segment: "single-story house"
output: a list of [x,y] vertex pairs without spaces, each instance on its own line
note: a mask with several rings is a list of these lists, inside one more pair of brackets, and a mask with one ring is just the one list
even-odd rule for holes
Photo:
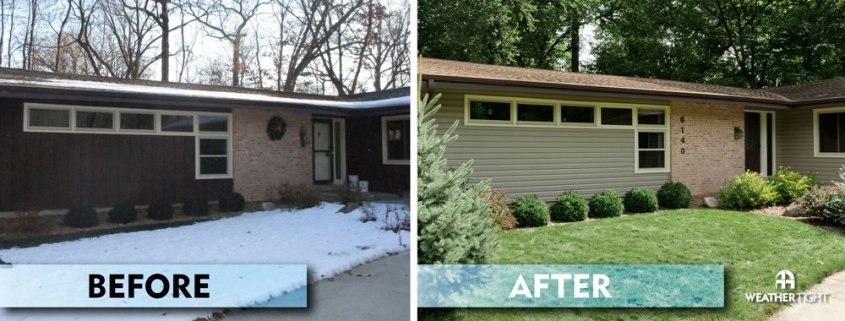
[[683,181],[697,197],[713,195],[732,177],[751,169],[769,177],[781,165],[806,173],[816,172],[824,183],[835,179],[839,168],[845,161],[845,77],[799,85],[756,90],[685,82],[498,66],[428,58],[421,58],[419,62],[423,91],[441,95],[442,108],[435,117],[443,130],[457,120],[459,139],[448,146],[446,155],[452,166],[473,158],[475,179],[491,179],[492,188],[505,191],[513,196],[536,194],[549,202],[564,191],[575,190],[589,196],[609,187],[622,193],[639,186],[656,189],[667,181]]
[[180,203],[189,196],[215,201],[222,193],[234,191],[242,194],[247,201],[276,200],[282,184],[313,186],[346,184],[350,174],[369,182],[369,191],[400,192],[410,190],[410,88],[404,88],[338,97],[216,86],[113,79],[5,69],[0,70],[0,212],[63,209],[82,203],[97,207],[109,207],[125,199],[142,206],[157,201]]

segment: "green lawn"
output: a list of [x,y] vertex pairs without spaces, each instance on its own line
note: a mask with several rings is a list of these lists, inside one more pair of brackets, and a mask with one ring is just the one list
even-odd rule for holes
[[763,320],[777,309],[777,305],[745,302],[744,292],[775,292],[774,277],[777,271],[787,268],[796,273],[797,290],[804,290],[834,272],[845,269],[845,237],[808,224],[787,219],[739,212],[712,210],[676,210],[546,227],[503,232],[499,236],[502,246],[494,263],[558,264],[675,263],[718,263],[726,265],[726,308],[721,309],[485,309],[446,311],[440,310],[432,314],[423,315],[426,320],[685,320]]

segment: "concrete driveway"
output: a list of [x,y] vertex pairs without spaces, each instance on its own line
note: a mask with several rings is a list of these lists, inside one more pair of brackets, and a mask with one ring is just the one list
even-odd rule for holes
[[410,256],[408,251],[368,263],[329,279],[325,279],[308,288],[308,308],[300,310],[290,309],[252,309],[231,311],[225,317],[225,321],[302,320],[338,320],[351,321],[410,320]]

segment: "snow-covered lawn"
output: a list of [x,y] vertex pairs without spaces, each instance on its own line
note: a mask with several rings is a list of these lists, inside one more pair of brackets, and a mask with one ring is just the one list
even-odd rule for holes
[[[197,263],[291,263],[308,264],[311,282],[327,278],[361,264],[407,249],[409,234],[405,230],[398,234],[384,230],[384,213],[388,207],[396,208],[397,204],[373,203],[372,207],[379,221],[363,223],[359,220],[363,213],[361,208],[347,214],[336,213],[342,206],[338,204],[324,203],[317,207],[293,211],[276,211],[259,212],[186,226],[148,231],[115,234],[26,248],[0,249],[0,259],[11,264],[34,263],[134,263],[140,264]],[[0,320],[57,320],[61,321],[80,320],[191,320],[209,315],[214,311],[204,310],[160,310],[156,309],[126,310],[109,309],[105,310],[19,310],[3,309],[0,313]],[[259,303],[268,299],[268,294],[291,290],[275,288],[257,292],[251,290],[242,294]],[[408,209],[398,204],[401,213],[407,215]],[[244,289],[233,288],[232,292]]]

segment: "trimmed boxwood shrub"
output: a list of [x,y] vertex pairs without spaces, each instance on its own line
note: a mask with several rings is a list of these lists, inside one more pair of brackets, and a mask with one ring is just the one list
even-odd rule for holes
[[111,209],[108,213],[108,217],[110,222],[115,223],[128,223],[137,220],[137,211],[133,203],[127,202],[120,202]]
[[590,199],[589,204],[590,212],[593,216],[598,218],[617,217],[621,215],[624,209],[621,197],[618,192],[608,189],[596,194]]
[[71,227],[81,228],[85,228],[97,226],[99,223],[99,219],[97,213],[93,207],[83,205],[73,207],[65,214],[64,219],[64,224]]
[[538,196],[533,195],[531,196],[522,196],[517,198],[511,205],[511,210],[513,215],[516,219],[520,227],[535,227],[548,225],[550,218],[549,209],[546,203],[541,200]]
[[777,194],[774,189],[765,179],[762,175],[756,172],[746,171],[744,174],[734,177],[727,186],[720,191],[719,199],[722,206],[727,208],[744,209],[761,207],[773,204],[777,198]]
[[197,198],[189,198],[184,201],[182,210],[185,215],[192,216],[204,216],[208,215],[210,211],[208,201]]
[[218,202],[218,206],[220,211],[227,212],[239,212],[244,210],[245,202],[244,197],[240,194],[236,192],[228,192],[230,193],[225,193],[219,198]]
[[169,220],[173,218],[174,210],[172,206],[169,202],[157,201],[149,205],[147,212],[147,217],[154,220]]
[[589,211],[588,203],[584,197],[579,193],[575,191],[570,191],[559,196],[552,205],[550,209],[551,218],[556,221],[569,222],[582,221],[586,219]]
[[628,211],[634,213],[647,213],[656,211],[658,208],[658,200],[655,192],[647,188],[637,187],[625,194],[624,199],[624,208]]
[[829,222],[841,225],[845,225],[845,199],[838,197],[833,197],[826,205],[826,209],[821,213],[820,217],[825,220]]
[[659,205],[664,208],[673,209],[686,208],[690,206],[691,200],[691,194],[687,186],[680,182],[667,182],[661,186],[657,193]]
[[817,185],[816,179],[816,175],[805,176],[796,171],[791,170],[790,168],[781,166],[777,170],[774,176],[770,178],[769,182],[773,188],[777,195],[776,204],[787,204],[791,203],[806,193],[812,186]]

